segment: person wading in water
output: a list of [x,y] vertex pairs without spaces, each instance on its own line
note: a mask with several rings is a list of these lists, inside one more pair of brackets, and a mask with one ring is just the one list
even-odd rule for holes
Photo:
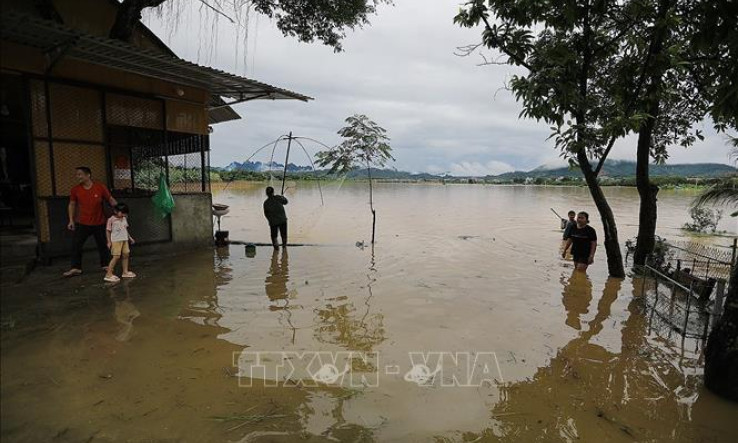
[[566,224],[563,234],[563,239],[560,246],[560,250],[563,251],[569,238],[572,230],[576,227],[576,211],[570,210],[567,215],[569,220],[562,219],[562,224],[565,220]]
[[562,257],[565,258],[568,249],[570,246],[576,270],[585,271],[589,265],[593,263],[597,244],[597,237],[596,232],[592,227],[588,225],[589,221],[588,213],[583,211],[577,214],[576,221],[576,226],[572,229],[562,252]]
[[274,190],[271,186],[266,188],[266,192],[267,198],[264,202],[263,206],[265,217],[267,218],[271,232],[271,240],[275,249],[279,248],[277,240],[277,236],[278,230],[281,237],[283,247],[287,247],[287,217],[285,212],[284,205],[288,204],[288,200],[284,196],[278,195],[274,195]]
[[566,226],[563,233],[563,239],[564,241],[568,240],[569,237],[571,233],[572,229],[576,227],[576,212],[572,210],[570,210],[567,215],[568,215],[568,219],[566,222]]

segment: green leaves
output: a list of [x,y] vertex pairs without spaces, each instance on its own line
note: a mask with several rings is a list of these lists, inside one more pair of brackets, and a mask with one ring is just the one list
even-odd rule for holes
[[341,42],[346,35],[346,31],[361,27],[369,23],[369,16],[375,14],[379,4],[391,4],[393,0],[324,0],[316,1],[294,0],[253,0],[249,2],[256,12],[265,15],[276,22],[276,26],[284,35],[296,37],[301,41],[309,43],[318,40],[329,46],[333,47],[336,52],[342,51]]
[[386,130],[364,115],[356,114],[346,119],[347,126],[341,128],[337,133],[346,139],[332,149],[316,153],[317,163],[322,168],[330,165],[329,174],[345,173],[358,167],[382,167],[390,160],[394,160],[391,154],[392,149],[389,144],[389,138],[386,134]]

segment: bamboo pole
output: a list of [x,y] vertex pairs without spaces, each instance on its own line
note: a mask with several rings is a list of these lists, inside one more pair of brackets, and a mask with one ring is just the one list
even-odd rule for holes
[[282,187],[280,195],[284,195],[285,185],[286,175],[288,164],[289,156],[290,152],[291,142],[293,138],[292,136],[292,132],[291,130],[288,136],[288,143],[287,150],[284,167],[282,182]]

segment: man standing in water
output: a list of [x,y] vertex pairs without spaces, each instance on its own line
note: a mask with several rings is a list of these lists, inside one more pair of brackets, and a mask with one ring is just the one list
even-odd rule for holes
[[576,221],[576,226],[572,229],[569,237],[566,241],[562,255],[564,259],[567,251],[571,245],[571,250],[576,269],[585,272],[589,265],[593,263],[597,244],[597,236],[595,231],[589,224],[588,212],[581,211],[577,214]]
[[68,223],[67,228],[74,233],[71,268],[62,275],[66,277],[82,274],[82,249],[87,239],[91,234],[94,238],[98,249],[101,268],[106,269],[110,260],[109,252],[107,247],[106,228],[106,221],[103,209],[103,202],[107,201],[113,207],[117,205],[117,201],[113,198],[106,186],[101,183],[93,181],[91,177],[91,169],[85,166],[76,167],[76,174],[79,184],[73,187],[70,192],[70,198],[68,206]]
[[263,207],[265,216],[270,226],[272,243],[275,249],[278,249],[277,234],[278,230],[281,237],[283,247],[287,247],[287,220],[284,205],[288,204],[288,200],[284,196],[278,195],[274,195],[274,190],[271,186],[266,188],[266,192],[267,198],[264,202]]
[[576,227],[576,219],[575,221],[576,212],[572,210],[570,210],[567,215],[568,215],[568,219],[563,233],[563,239],[564,241],[568,240],[569,237],[573,228]]
[[576,212],[572,210],[567,212],[568,220],[562,219],[562,222],[566,222],[565,227],[563,234],[563,239],[561,243],[560,250],[564,251],[564,247],[566,246],[566,242],[569,238],[572,230],[576,227]]

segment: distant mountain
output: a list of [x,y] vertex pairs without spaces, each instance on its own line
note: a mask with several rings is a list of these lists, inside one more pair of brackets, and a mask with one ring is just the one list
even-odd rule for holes
[[[428,173],[414,173],[392,169],[373,169],[371,171],[372,178],[380,179],[403,180],[436,180],[442,178],[440,176]],[[356,169],[351,171],[347,174],[347,178],[351,179],[356,178],[363,179],[368,177],[367,168],[362,169]]]
[[[285,165],[275,162],[269,162],[263,163],[259,161],[255,162],[247,161],[242,163],[236,162],[231,163],[223,169],[227,171],[254,171],[261,172],[271,170],[283,170]],[[309,166],[300,166],[290,163],[287,166],[287,172],[305,172],[314,170]]]
[[[712,163],[701,163],[697,164],[650,165],[650,176],[711,177],[717,177],[736,173],[737,169],[726,164]],[[518,179],[535,178],[581,177],[581,173],[578,168],[571,169],[564,167],[559,162],[542,165],[529,171],[519,171],[509,172],[498,175],[484,177],[485,179],[504,182]],[[427,173],[414,173],[392,169],[372,169],[372,178],[391,180],[412,180],[471,179],[476,177],[456,177],[444,176]],[[600,174],[600,178],[626,178],[635,176],[635,162],[623,160],[611,160],[606,162]],[[253,162],[248,161],[243,163],[233,162],[224,168],[212,168],[216,170],[262,172],[270,170],[283,170],[284,165],[276,162],[271,163]],[[309,166],[299,166],[289,163],[287,171],[293,173],[309,173],[317,175],[326,174],[325,170],[314,170]],[[367,177],[367,169],[357,169],[348,173],[348,178],[355,178],[362,179]]]
[[[663,165],[651,164],[649,170],[650,176],[712,177],[716,177],[736,173],[736,168],[721,163],[700,163],[698,164],[669,164]],[[549,165],[543,165],[529,171],[516,171],[488,177],[492,179],[507,180],[518,178],[533,178],[580,177],[581,173],[578,168],[570,169],[566,167],[553,167]],[[599,177],[635,177],[636,166],[635,162],[623,160],[610,160],[605,162]]]

